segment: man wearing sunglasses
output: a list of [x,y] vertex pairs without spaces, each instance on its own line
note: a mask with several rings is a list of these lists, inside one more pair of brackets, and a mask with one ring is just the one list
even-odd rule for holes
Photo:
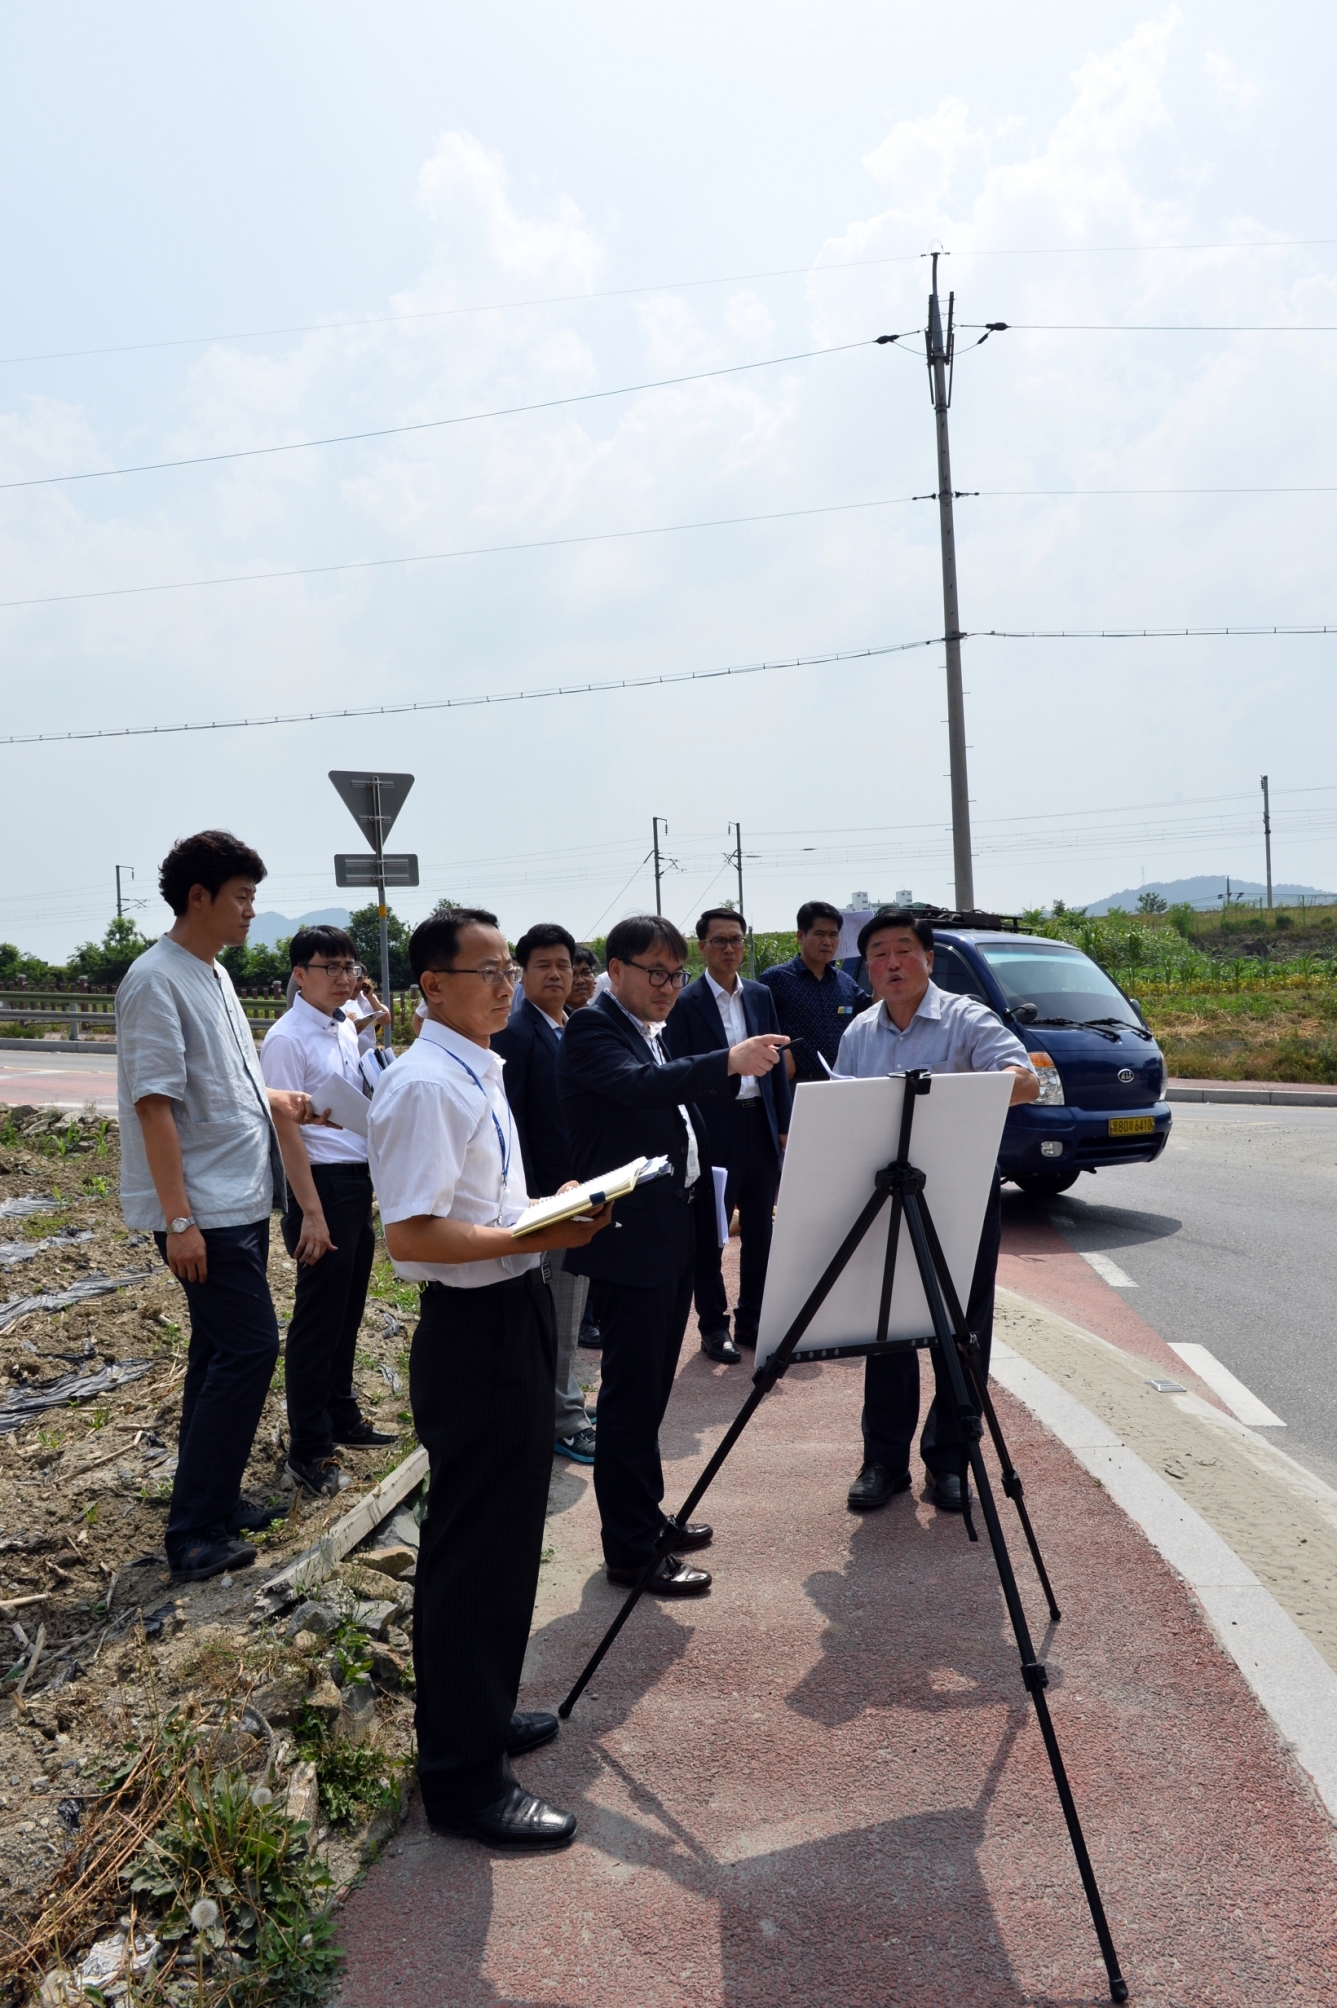
[[[397,1440],[364,1418],[352,1385],[355,1351],[375,1250],[367,1143],[352,1130],[332,1127],[295,1132],[287,1141],[289,1197],[282,1224],[285,1245],[297,1264],[295,1302],[285,1344],[285,1387],[289,1434],[288,1473],[299,1487],[328,1498],[350,1481],[336,1460],[336,1447],[381,1448]],[[354,1028],[364,973],[349,935],[323,924],[300,930],[290,941],[290,960],[296,991],[290,1010],[268,1030],[260,1054],[266,1085],[317,1095],[333,1074],[362,1089],[359,1054],[374,1045],[374,1017],[366,1019],[360,1035]]]
[[[616,1205],[612,1230],[567,1258],[566,1268],[599,1280],[602,1359],[594,1474],[608,1579],[617,1586],[634,1584],[659,1550],[665,1524],[659,1430],[668,1402],[692,1299],[697,1235],[715,1239],[715,1207],[706,1126],[693,1103],[736,1097],[742,1080],[770,1073],[787,1041],[780,1034],[762,1033],[703,1054],[673,1059],[663,1051],[660,1034],[686,979],[686,943],[677,928],[662,916],[640,916],[620,921],[607,936],[608,990],[568,1019],[558,1059],[558,1089],[578,1176],[586,1179],[642,1155],[670,1157],[673,1176],[646,1183]],[[663,1553],[649,1582],[652,1593],[677,1597],[708,1593],[712,1576],[673,1553]],[[713,1530],[701,1524],[676,1539],[680,1551],[708,1546]]]

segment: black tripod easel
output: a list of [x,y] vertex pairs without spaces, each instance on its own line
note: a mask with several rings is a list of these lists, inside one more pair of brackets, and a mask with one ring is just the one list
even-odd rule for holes
[[[1014,1503],[1054,1623],[1061,1618],[1024,1502],[1022,1480],[1012,1464],[989,1393],[978,1343],[969,1330],[924,1195],[925,1175],[909,1162],[915,1100],[931,1091],[931,1074],[921,1069],[906,1074],[897,1157],[874,1176],[874,1191],[773,1354],[753,1375],[753,1389],[678,1513],[664,1523],[656,1552],[557,1711],[566,1719],[646,1590],[659,1559],[672,1548],[761,1402],[785,1373],[804,1335],[885,1204],[891,1202],[876,1338],[807,1352],[804,1359],[860,1356],[889,1348],[926,1347],[949,1386],[959,1420],[965,1527],[972,1542],[978,1539],[970,1511],[967,1477],[972,1472],[1008,1613],[1020,1655],[1022,1680],[1033,1704],[1115,2002],[1125,2002],[1128,1996],[1048,1707],[1046,1668],[1036,1655],[982,1453],[982,1423],[970,1396],[972,1389],[999,1458],[1004,1492]],[[927,1341],[887,1339],[902,1219],[906,1224],[933,1326]]]

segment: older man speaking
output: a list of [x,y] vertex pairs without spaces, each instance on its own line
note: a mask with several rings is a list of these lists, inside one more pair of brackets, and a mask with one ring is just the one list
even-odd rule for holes
[[[873,916],[860,931],[858,945],[877,1004],[854,1021],[842,1036],[834,1072],[837,1077],[881,1077],[925,1068],[940,1072],[1009,1071],[1015,1075],[1011,1105],[1035,1101],[1040,1083],[1024,1046],[987,1005],[972,997],[944,992],[933,983],[933,934],[928,922],[908,911],[888,908]],[[918,1353],[906,1351],[867,1358],[863,1415],[864,1463],[847,1496],[852,1511],[879,1509],[910,1484],[909,1451],[919,1412]],[[942,1510],[961,1511],[964,1504],[960,1467],[960,1435],[951,1391],[940,1378],[919,1445],[928,1475],[927,1497]],[[984,1372],[989,1371],[995,1279],[1001,1229],[999,1179],[995,1172],[966,1309],[967,1323],[978,1339]]]

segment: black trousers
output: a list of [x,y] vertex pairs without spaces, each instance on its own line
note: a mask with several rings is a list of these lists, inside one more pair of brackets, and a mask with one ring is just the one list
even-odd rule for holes
[[538,1270],[485,1288],[426,1287],[410,1349],[410,1396],[417,1435],[430,1456],[430,1489],[416,1572],[413,1629],[419,1781],[428,1818],[441,1822],[473,1813],[502,1795],[510,1781],[505,1752],[534,1608],[551,1466],[556,1334],[550,1293]]
[[[177,1466],[165,1540],[169,1565],[181,1566],[187,1548],[226,1537],[278,1355],[278,1328],[267,1278],[269,1217],[248,1225],[202,1230],[206,1249],[206,1281],[183,1283],[191,1329],[183,1394]],[[166,1259],[166,1234],[154,1234],[159,1253]]]
[[[862,1422],[865,1462],[883,1464],[898,1472],[908,1469],[910,1450],[920,1406],[919,1355],[915,1350],[867,1357]],[[967,1324],[978,1338],[984,1371],[987,1375],[991,1352],[995,1281],[1001,1234],[1000,1182],[996,1173],[985,1215],[966,1311]],[[945,1374],[938,1370],[935,1395],[926,1420],[920,1446],[926,1468],[937,1477],[959,1471],[960,1436],[955,1406]]]
[[[739,1296],[734,1319],[735,1335],[756,1339],[773,1230],[773,1219],[780,1167],[764,1103],[759,1098],[735,1103],[731,1111],[732,1137],[727,1155],[726,1218],[738,1209],[741,1244]],[[698,1236],[694,1297],[699,1326],[703,1336],[727,1335],[729,1328],[727,1296],[722,1274],[722,1252],[711,1237]]]
[[617,1569],[641,1569],[653,1556],[664,1516],[661,1509],[664,1489],[658,1434],[668,1404],[691,1305],[695,1260],[690,1239],[679,1275],[654,1288],[601,1282],[599,1298],[602,1336],[594,1482],[601,1517],[603,1550],[607,1565]]
[[[370,1174],[365,1165],[312,1165],[313,1178],[334,1246],[315,1265],[298,1267],[294,1307],[285,1345],[285,1386],[291,1457],[308,1464],[333,1455],[336,1436],[357,1427],[362,1417],[352,1388],[355,1352],[375,1251]],[[289,1207],[282,1220],[282,1235],[290,1256],[296,1249],[304,1217],[289,1193]]]

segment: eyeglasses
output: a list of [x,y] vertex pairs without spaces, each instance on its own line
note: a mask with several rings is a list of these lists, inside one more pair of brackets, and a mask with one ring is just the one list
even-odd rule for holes
[[746,945],[746,938],[741,933],[727,936],[712,935],[706,938],[705,945],[718,949],[744,949]]
[[684,966],[671,970],[647,966],[630,960],[624,965],[646,973],[651,989],[661,989],[668,985],[678,989],[687,981],[688,973]]
[[497,987],[504,985],[514,986],[521,973],[521,965],[512,961],[505,963],[489,963],[470,969],[449,969],[439,970],[434,973],[450,976],[470,974],[478,976],[491,986]]
[[329,962],[325,963],[312,961],[299,966],[307,970],[321,970],[336,976],[340,976],[354,980],[360,979],[366,973],[363,965],[352,961]]

